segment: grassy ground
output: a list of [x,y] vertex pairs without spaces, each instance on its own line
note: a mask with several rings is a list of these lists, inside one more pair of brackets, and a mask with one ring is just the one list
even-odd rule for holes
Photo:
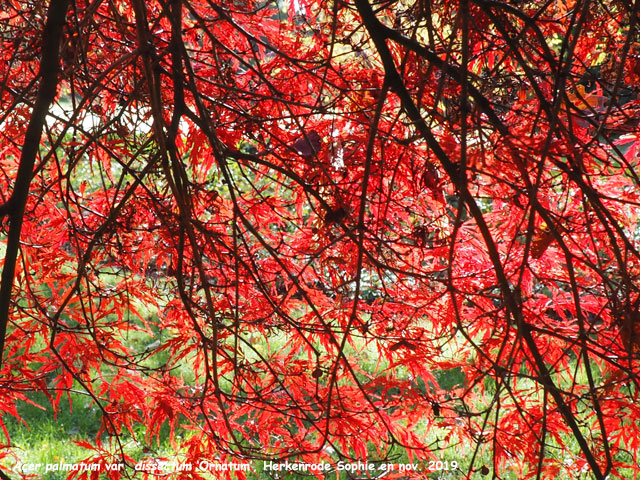
[[[72,442],[74,440],[95,438],[100,425],[100,414],[95,407],[90,406],[89,401],[79,395],[73,395],[71,405],[67,402],[61,402],[60,409],[55,417],[49,401],[43,394],[33,394],[31,399],[45,409],[41,409],[25,402],[20,403],[18,410],[20,417],[24,419],[25,425],[12,417],[3,419],[10,434],[14,449],[21,463],[41,464],[54,463],[72,463],[80,461],[87,456],[86,451]],[[59,472],[40,472],[44,480],[56,480],[66,478],[66,474]]]
[[[43,465],[35,474],[35,478],[46,480],[65,480],[69,472],[56,471],[44,472],[44,465],[61,463],[78,463],[90,456],[91,452],[74,443],[74,440],[94,441],[99,430],[101,421],[101,413],[90,401],[88,397],[78,393],[71,395],[71,404],[64,398],[55,417],[48,399],[42,394],[35,394],[31,396],[34,402],[42,405],[44,409],[22,402],[19,407],[19,413],[29,427],[14,418],[8,418],[4,420],[14,446],[13,451],[18,458],[20,464],[39,464]],[[168,433],[165,428],[161,433],[159,445],[153,445],[153,449],[129,439],[123,438],[127,453],[137,461],[147,458],[167,457],[171,458],[174,453],[168,439]],[[440,459],[447,465],[456,460],[461,467],[466,463],[461,454],[469,456],[471,451],[465,449],[464,453],[459,449],[454,449]],[[428,478],[444,480],[452,480],[464,477],[461,470],[453,471],[442,470],[430,473]],[[255,474],[248,475],[250,479],[274,479],[274,472],[264,472],[262,461],[256,461],[252,463],[256,470]],[[397,449],[392,457],[395,464],[411,464],[404,451]],[[296,480],[303,477],[296,473],[285,474],[281,473],[277,476],[282,480]],[[343,479],[352,478],[344,470],[338,478]],[[373,445],[370,450],[371,458],[375,458]],[[325,478],[336,478],[335,473],[330,473]],[[8,465],[15,462],[5,459],[4,464]],[[501,477],[507,479],[516,477],[509,475]],[[144,432],[140,432],[139,438],[144,438]],[[19,478],[14,473],[11,478]],[[103,473],[100,478],[107,478]],[[445,432],[439,432],[443,437]],[[295,458],[288,461],[295,462]]]
[[[20,403],[18,412],[24,423],[11,416],[3,419],[14,446],[12,451],[21,464],[38,464],[77,463],[91,456],[91,452],[74,443],[74,439],[93,443],[100,429],[102,414],[89,397],[80,392],[71,394],[70,401],[63,397],[56,415],[47,397],[41,393],[30,394],[30,399],[41,407],[24,402]],[[475,453],[472,445],[456,444],[455,439],[450,442],[454,446],[438,454],[443,465],[433,464],[438,470],[431,471],[426,478],[444,480],[462,479],[469,470],[469,464],[473,461],[475,472],[473,478],[492,478],[493,466],[489,451]],[[168,438],[168,430],[166,424],[160,435],[159,444],[150,446],[126,437],[122,439],[127,454],[138,461],[148,458],[166,457],[171,458],[175,455]],[[443,389],[450,390],[464,382],[464,375],[459,368],[434,372],[438,382]],[[46,472],[42,469],[33,477],[45,480],[62,480],[67,478],[68,472],[54,471]],[[274,479],[274,472],[263,472],[263,462],[256,461],[252,463],[256,470],[255,474],[249,475],[249,479]],[[431,429],[430,440],[434,446],[449,434],[446,427]],[[392,456],[396,464],[412,464],[404,450],[397,449]],[[504,469],[498,477],[505,480],[518,479],[518,473]],[[150,338],[130,338],[131,346],[143,348]],[[299,473],[281,474],[277,478],[295,480],[301,478]],[[372,371],[378,359],[372,353],[366,362],[371,362]],[[343,471],[339,479],[364,478],[360,475],[350,477]],[[139,426],[138,440],[144,439],[144,426]],[[2,463],[8,466],[16,461],[8,457]],[[560,474],[554,480],[571,479],[568,475]],[[371,458],[376,458],[373,444],[370,449]],[[455,460],[460,468],[449,469]],[[532,383],[526,379],[520,379],[519,384]],[[335,473],[329,473],[325,478],[336,478]],[[486,385],[487,393],[491,392],[491,385]],[[427,388],[418,383],[415,388]],[[179,435],[187,435],[185,431],[179,431]],[[104,436],[103,441],[109,440]]]

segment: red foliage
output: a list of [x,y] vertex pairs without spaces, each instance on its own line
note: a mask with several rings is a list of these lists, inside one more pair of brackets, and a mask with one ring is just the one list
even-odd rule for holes
[[[211,2],[203,0],[72,2],[58,37],[48,26],[53,14],[44,1],[6,1],[0,14],[0,209],[4,262],[2,297],[9,309],[0,378],[0,414],[19,417],[16,405],[35,390],[45,392],[56,410],[73,389],[84,391],[103,415],[100,433],[89,446],[101,462],[113,455],[131,464],[115,447],[124,437],[153,445],[166,425],[173,447],[195,465],[200,459],[297,459],[304,462],[385,461],[396,446],[420,463],[457,451],[472,452],[457,461],[464,475],[515,472],[522,478],[542,478],[589,469],[595,477],[637,475],[639,426],[637,416],[639,331],[638,172],[638,12],[627,2],[461,2],[270,2]],[[57,92],[41,131],[33,126],[47,86]],[[46,76],[51,47],[59,46],[59,73]],[[30,127],[42,136],[29,172]]]

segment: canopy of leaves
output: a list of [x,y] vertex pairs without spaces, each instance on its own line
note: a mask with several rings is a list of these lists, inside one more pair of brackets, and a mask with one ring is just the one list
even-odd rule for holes
[[184,460],[297,458],[306,462],[392,461],[398,450],[417,460],[440,459],[446,451],[465,451],[456,479],[494,472],[496,477],[541,478],[557,475],[632,478],[638,474],[640,333],[639,172],[640,69],[639,2],[582,0],[503,1],[237,0],[4,0],[0,15],[0,251],[4,252],[0,316],[4,342],[0,372],[0,419],[18,415],[17,405],[35,391],[45,392],[55,409],[73,391],[82,392],[101,413],[101,429],[88,447],[93,458],[129,460],[123,445],[125,437],[151,443],[164,425]]

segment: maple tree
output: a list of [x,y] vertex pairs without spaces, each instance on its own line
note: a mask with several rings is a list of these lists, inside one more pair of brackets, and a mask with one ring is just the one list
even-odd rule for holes
[[[121,442],[127,435],[151,444],[164,425],[182,459],[295,459],[309,462],[392,461],[399,448],[411,459],[429,461],[462,447],[471,453],[457,459],[456,479],[492,473],[494,477],[545,478],[557,475],[636,478],[639,469],[638,376],[640,346],[638,185],[640,45],[637,38],[638,2],[578,0],[522,1],[343,1],[73,0],[5,1],[0,12],[0,148],[0,211],[4,257],[0,295],[0,419],[19,416],[17,405],[35,391],[44,392],[56,410],[73,391],[81,391],[102,414],[101,431],[86,447],[93,459],[132,461]],[[4,456],[12,442],[2,422],[4,433]],[[196,471],[175,478],[199,478]],[[405,473],[420,479],[430,472]]]

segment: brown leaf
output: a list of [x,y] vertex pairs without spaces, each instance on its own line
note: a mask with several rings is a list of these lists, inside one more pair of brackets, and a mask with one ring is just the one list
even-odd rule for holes
[[405,339],[403,339],[389,347],[389,351],[395,351],[403,347],[413,351],[417,349],[417,346],[409,342]]
[[626,308],[623,312],[619,313],[616,319],[620,329],[620,336],[625,349],[631,354],[638,354],[640,351],[640,316],[639,312],[631,310],[630,308]]
[[542,256],[553,241],[554,237],[553,233],[546,224],[542,224],[541,228],[537,233],[532,243],[531,248],[531,255],[534,259],[538,259]]
[[326,212],[324,219],[325,224],[336,223],[343,219],[347,214],[345,207],[340,207],[334,210],[330,210]]
[[314,129],[302,137],[298,139],[293,143],[292,147],[299,155],[308,160],[314,157],[321,148],[321,136]]

